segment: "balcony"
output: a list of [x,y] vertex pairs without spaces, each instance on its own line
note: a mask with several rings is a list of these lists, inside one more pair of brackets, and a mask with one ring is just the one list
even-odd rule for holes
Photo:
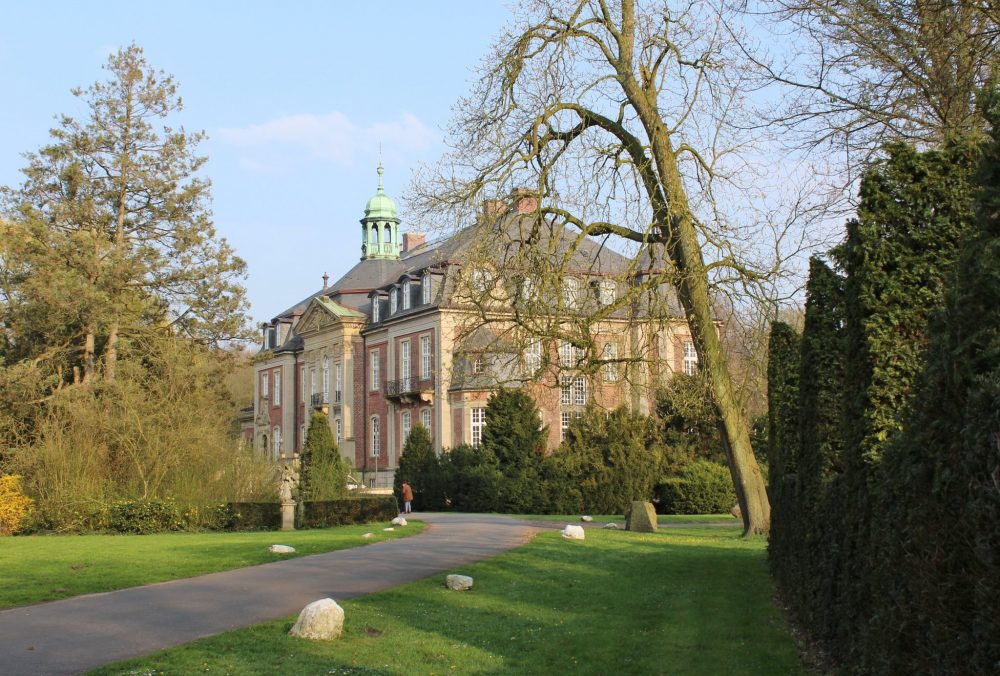
[[[342,391],[336,391],[332,393],[328,392],[314,393],[311,396],[311,405],[315,408],[321,408],[325,406],[328,406],[332,403],[337,406],[339,406],[342,402]],[[331,394],[332,396],[332,402],[331,401]]]
[[425,378],[410,377],[392,381],[385,381],[385,395],[388,399],[404,403],[422,403],[433,404],[434,378],[430,376]]

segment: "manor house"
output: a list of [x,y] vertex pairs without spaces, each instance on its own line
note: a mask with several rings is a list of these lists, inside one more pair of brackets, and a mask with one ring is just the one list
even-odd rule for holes
[[[636,302],[622,302],[635,274],[628,259],[592,240],[575,238],[569,262],[560,268],[558,298],[546,296],[531,278],[512,274],[501,259],[523,246],[525,223],[539,223],[538,199],[528,191],[515,191],[508,200],[488,200],[479,219],[440,241],[430,242],[418,231],[401,232],[396,206],[383,189],[383,168],[378,168],[378,192],[368,201],[360,227],[361,261],[330,285],[325,273],[322,288],[262,325],[262,351],[255,367],[254,411],[244,430],[256,447],[278,459],[302,449],[310,416],[316,409],[327,414],[341,453],[358,469],[366,486],[390,487],[406,437],[416,423],[427,428],[438,453],[463,443],[478,446],[484,425],[486,403],[492,390],[501,385],[527,388],[537,402],[549,434],[549,448],[556,448],[570,423],[589,404],[611,409],[624,404],[648,413],[655,381],[674,371],[695,371],[697,358],[687,326],[673,296],[671,318],[652,326],[636,322]],[[587,341],[559,339],[559,330],[521,341],[512,298],[531,299],[536,306],[558,307],[561,314],[601,318],[586,324],[592,332]],[[632,360],[639,352],[649,353],[650,359]]]

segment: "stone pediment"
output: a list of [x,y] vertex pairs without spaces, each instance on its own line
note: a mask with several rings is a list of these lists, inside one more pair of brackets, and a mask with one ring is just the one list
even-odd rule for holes
[[300,319],[296,328],[298,335],[314,334],[349,320],[353,323],[362,322],[367,318],[364,314],[353,309],[341,305],[326,297],[318,297],[312,299]]

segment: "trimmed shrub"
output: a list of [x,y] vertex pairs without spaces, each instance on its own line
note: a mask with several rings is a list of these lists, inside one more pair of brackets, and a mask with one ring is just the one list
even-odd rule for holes
[[340,454],[326,415],[321,412],[314,412],[311,416],[306,438],[300,458],[300,470],[299,501],[320,501],[342,498],[346,490],[346,478],[351,471],[347,462]]
[[10,535],[17,532],[25,521],[33,512],[33,500],[23,493],[20,481],[21,477],[17,475],[2,475],[0,479],[0,535]]
[[239,502],[235,503],[229,503],[219,508],[219,522],[222,529],[228,531],[259,531],[278,530],[281,526],[281,509],[279,504],[275,502]]
[[729,512],[737,500],[729,469],[721,464],[705,460],[696,460],[682,470],[679,476],[666,479],[657,486],[657,496],[664,514],[713,514]]
[[300,528],[318,528],[389,521],[399,515],[399,506],[394,496],[364,496],[322,501],[308,501],[304,503]]
[[109,530],[120,533],[139,534],[145,534],[183,529],[184,525],[180,512],[175,502],[170,498],[161,500],[120,500],[111,504],[108,509],[107,526]]

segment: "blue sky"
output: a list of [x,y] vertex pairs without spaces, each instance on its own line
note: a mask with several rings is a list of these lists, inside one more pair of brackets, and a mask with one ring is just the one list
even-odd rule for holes
[[[0,25],[0,185],[19,184],[23,153],[45,145],[56,114],[81,114],[82,108],[69,90],[104,78],[101,68],[110,53],[133,41],[144,49],[148,62],[176,77],[186,108],[176,123],[210,136],[199,150],[210,158],[205,173],[212,180],[216,229],[249,264],[248,290],[255,322],[265,320],[319,288],[324,271],[336,279],[360,258],[360,220],[366,200],[376,191],[379,142],[381,143],[387,193],[401,196],[417,163],[439,157],[452,103],[470,90],[474,69],[508,19],[509,7],[499,0],[395,2],[108,2],[36,2],[6,2]],[[419,229],[402,210],[403,228]]]

